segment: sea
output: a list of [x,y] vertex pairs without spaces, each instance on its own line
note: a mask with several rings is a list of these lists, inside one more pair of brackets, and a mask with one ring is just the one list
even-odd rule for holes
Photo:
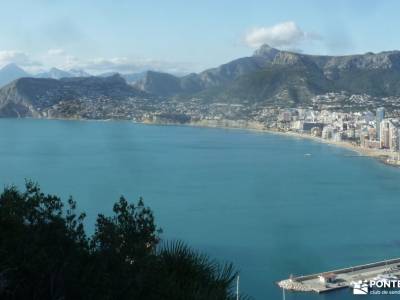
[[[240,273],[240,292],[256,299],[283,299],[283,294],[275,282],[290,276],[315,273],[392,258],[400,257],[400,169],[385,165],[372,158],[359,156],[350,150],[305,139],[252,131],[182,126],[141,125],[126,121],[75,121],[20,119],[0,119],[0,188],[15,184],[22,188],[26,179],[37,181],[45,192],[60,195],[65,201],[70,195],[78,202],[78,210],[88,213],[85,223],[88,233],[93,232],[97,213],[111,214],[113,204],[122,194],[130,201],[137,201],[140,196],[154,211],[156,222],[163,230],[162,239],[167,240],[179,240],[221,262],[232,262]],[[286,292],[285,299],[355,299],[350,288],[341,291],[321,294]],[[366,295],[363,299],[395,298],[399,296]]]

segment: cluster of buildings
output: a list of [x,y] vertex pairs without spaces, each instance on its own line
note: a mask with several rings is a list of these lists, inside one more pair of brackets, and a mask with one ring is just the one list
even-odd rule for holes
[[[393,150],[394,151],[399,151],[400,137],[400,124],[399,119],[385,119],[385,108],[378,108],[376,115],[376,140],[378,144],[376,147]],[[363,140],[365,145],[363,146],[370,146],[367,140],[370,137],[365,136]]]
[[277,121],[268,123],[269,128],[274,128],[286,131],[293,131],[301,133],[307,133],[313,136],[335,141],[347,141],[365,148],[376,149],[382,149],[394,152],[400,151],[400,120],[396,118],[387,118],[385,114],[385,108],[378,107],[375,114],[369,111],[363,112],[351,112],[347,113],[341,112],[334,112],[325,110],[321,111],[317,111],[310,109],[284,109],[278,114]]
[[[239,104],[213,103],[207,104],[195,101],[168,103],[158,106],[155,112],[149,113],[147,116],[154,121],[167,122],[169,117],[173,121],[179,120],[179,123],[193,123],[201,121],[205,121],[212,125],[246,127],[284,131],[288,131],[306,134],[336,142],[348,142],[355,146],[371,149],[382,150],[382,154],[395,153],[400,154],[400,120],[389,115],[384,107],[379,107],[373,112],[367,109],[348,112],[314,108],[287,108],[271,107],[254,104]],[[353,101],[359,100],[356,96]]]
[[311,98],[312,105],[320,110],[324,110],[325,109],[333,111],[353,110],[356,107],[359,111],[366,110],[369,108],[374,107],[378,104],[385,107],[389,107],[392,109],[400,109],[400,98],[397,96],[379,97],[375,97],[368,94],[351,94],[345,91],[339,92],[331,92],[323,94],[317,95]]

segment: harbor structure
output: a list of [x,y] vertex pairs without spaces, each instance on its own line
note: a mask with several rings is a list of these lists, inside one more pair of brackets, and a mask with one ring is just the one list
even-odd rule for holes
[[400,258],[396,258],[383,261],[339,269],[331,271],[295,277],[291,276],[287,279],[277,282],[278,286],[283,289],[288,290],[302,292],[312,292],[321,293],[352,287],[355,282],[364,281],[368,282],[377,278],[395,278],[398,280],[400,277]]

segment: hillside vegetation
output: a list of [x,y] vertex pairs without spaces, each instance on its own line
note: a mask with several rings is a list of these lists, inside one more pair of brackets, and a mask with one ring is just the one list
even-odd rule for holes
[[44,194],[36,184],[28,182],[23,193],[14,187],[6,188],[0,196],[0,299],[139,299],[154,300],[165,299],[184,300],[193,299],[204,300],[235,299],[232,289],[236,276],[236,272],[231,264],[221,265],[180,242],[161,241],[161,230],[155,223],[153,212],[145,206],[141,198],[136,204],[130,204],[123,196],[114,204],[112,216],[98,215],[93,235],[88,236],[84,229],[85,214],[77,214],[76,209],[76,202],[70,198],[65,206],[58,196]]

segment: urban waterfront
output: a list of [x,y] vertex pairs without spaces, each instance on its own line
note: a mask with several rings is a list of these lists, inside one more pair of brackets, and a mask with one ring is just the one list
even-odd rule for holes
[[[164,229],[164,238],[180,239],[220,260],[232,261],[241,271],[241,290],[257,299],[279,299],[281,292],[274,282],[288,277],[291,272],[297,275],[313,273],[400,256],[400,236],[396,233],[400,227],[399,211],[400,169],[386,166],[371,158],[356,157],[349,150],[298,138],[246,131],[170,126],[139,125],[128,122],[109,122],[0,119],[0,185],[15,183],[21,186],[25,177],[39,182],[45,192],[61,194],[65,198],[71,194],[78,201],[78,208],[88,213],[87,224],[89,230],[99,212],[110,213],[112,203],[122,194],[132,201],[142,196],[155,213],[157,223]],[[286,299],[353,299],[350,289],[323,295],[286,293]]]

